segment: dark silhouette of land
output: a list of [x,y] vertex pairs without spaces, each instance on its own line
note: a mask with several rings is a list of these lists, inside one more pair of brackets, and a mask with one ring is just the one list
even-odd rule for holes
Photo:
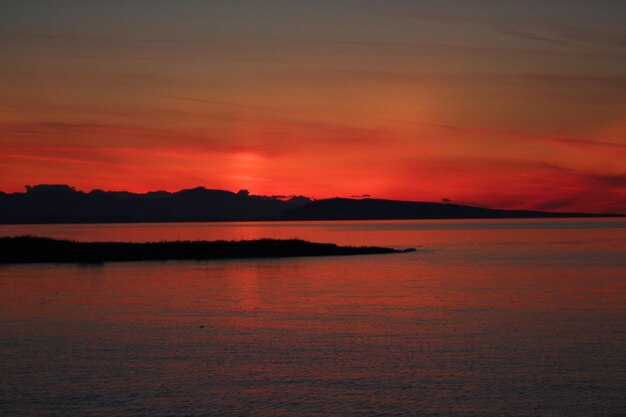
[[150,192],[143,194],[123,192],[95,190],[87,193],[78,191],[67,185],[40,185],[27,188],[26,193],[0,194],[0,223],[10,224],[29,223],[100,223],[123,222],[185,222],[208,221],[245,221],[274,216],[285,210],[310,201],[298,196],[287,201],[271,197],[251,196],[244,189],[238,193],[219,190],[211,190],[200,187],[172,193],[163,191]]
[[168,260],[200,260],[242,258],[334,256],[399,253],[413,251],[415,249],[399,250],[381,247],[363,247],[342,246],[326,243],[314,243],[296,239],[288,240],[265,239],[241,241],[170,241],[141,243],[119,242],[81,242],[29,236],[0,237],[0,264],[25,263],[89,263]]
[[609,217],[614,215],[579,213],[561,213],[521,210],[508,210],[492,209],[447,203],[417,202],[365,198],[361,199],[331,198],[333,199],[317,200],[305,205],[285,210],[276,218],[282,220],[370,220],[393,219],[488,219],[511,218],[563,218],[586,217]]
[[438,203],[386,200],[368,198],[358,199],[335,198],[313,201],[303,196],[285,197],[252,196],[245,190],[235,193],[228,191],[207,189],[202,187],[174,192],[157,191],[141,194],[137,193],[95,190],[88,193],[76,190],[68,185],[39,185],[28,187],[25,193],[0,193],[0,224],[54,223],[165,222],[303,220],[373,220],[396,219],[452,219],[606,217],[616,215],[580,213],[558,213],[534,211],[492,209],[453,204],[448,202]]

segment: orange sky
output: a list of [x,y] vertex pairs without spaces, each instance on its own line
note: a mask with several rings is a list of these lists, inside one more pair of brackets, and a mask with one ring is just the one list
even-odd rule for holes
[[0,63],[0,191],[23,191],[26,184],[65,183],[80,189],[171,190],[198,186],[234,190],[245,188],[256,194],[302,194],[318,198],[367,194],[381,198],[454,201],[493,207],[626,213],[626,5],[608,0],[583,5],[569,1],[539,2],[469,2],[341,1],[126,2],[86,1],[65,3],[4,1],[0,7],[0,47],[5,58]]

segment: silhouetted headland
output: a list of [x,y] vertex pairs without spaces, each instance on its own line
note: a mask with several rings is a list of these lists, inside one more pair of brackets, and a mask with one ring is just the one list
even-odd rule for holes
[[414,249],[398,250],[390,248],[365,246],[355,247],[324,243],[316,243],[295,239],[287,240],[265,239],[241,241],[173,241],[138,243],[122,242],[82,242],[30,236],[0,237],[0,264],[21,263],[93,263],[161,260],[200,260],[242,258],[292,257],[334,256],[400,253],[414,251]]
[[307,204],[285,210],[275,219],[280,220],[383,220],[416,219],[504,219],[547,218],[607,217],[622,216],[613,214],[570,213],[521,210],[509,210],[493,209],[448,203],[420,202],[365,198],[361,199],[333,198],[314,201]]
[[303,196],[251,196],[245,189],[236,193],[220,190],[212,190],[201,187],[174,192],[158,191],[141,194],[122,191],[110,191],[94,190],[90,192],[78,191],[67,185],[38,185],[32,187],[28,185],[25,193],[0,193],[0,224],[68,223],[188,222],[229,221],[328,220],[440,219],[556,218],[589,217],[600,217],[617,216],[612,214],[568,213],[558,213],[537,211],[492,209],[455,204],[449,202],[439,203],[389,200],[368,198],[358,199],[334,198],[313,201]]

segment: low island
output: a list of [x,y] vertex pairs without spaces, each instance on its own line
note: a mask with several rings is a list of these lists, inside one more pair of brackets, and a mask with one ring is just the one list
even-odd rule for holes
[[0,264],[27,263],[93,263],[164,260],[199,260],[245,258],[325,256],[334,256],[401,253],[416,250],[412,249],[399,250],[391,248],[367,246],[342,246],[326,243],[315,243],[297,239],[282,240],[266,239],[235,241],[172,241],[137,243],[131,242],[82,242],[30,236],[0,237]]

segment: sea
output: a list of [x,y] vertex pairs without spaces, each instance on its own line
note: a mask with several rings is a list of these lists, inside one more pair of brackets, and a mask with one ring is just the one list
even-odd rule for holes
[[626,416],[626,218],[590,219],[367,221],[41,225],[0,225],[0,236],[33,235],[91,241],[234,240],[264,238],[295,238],[348,245],[371,245],[418,249],[409,253],[338,257],[76,264],[0,265],[0,416],[356,416]]

